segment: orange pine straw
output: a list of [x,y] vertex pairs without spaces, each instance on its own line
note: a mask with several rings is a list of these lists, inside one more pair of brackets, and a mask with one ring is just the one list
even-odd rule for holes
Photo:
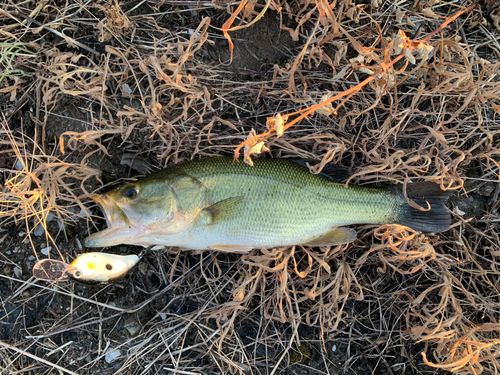
[[[352,95],[358,92],[366,85],[382,74],[405,56],[402,53],[389,63],[381,62],[381,68],[372,75],[360,83],[343,92],[340,93],[325,101],[310,107],[301,115],[290,122],[283,127],[283,130],[286,130],[319,109],[345,96]],[[454,21],[461,15],[474,9],[477,6],[474,4],[464,9],[448,19],[444,22],[435,30],[419,41],[415,41],[413,45],[417,45],[422,42],[428,42],[430,38],[441,31],[447,26]],[[235,159],[238,159],[242,148],[246,146],[247,141],[243,141],[235,150]],[[271,134],[274,130],[269,130],[253,138],[255,142],[258,139],[264,138]],[[223,27],[227,25],[228,20]]]
[[225,38],[227,38],[229,44],[230,56],[230,63],[232,60],[233,56],[233,52],[234,46],[231,39],[230,35],[228,33],[229,30],[234,21],[237,16],[245,6],[247,2],[246,0],[243,0],[235,11],[223,25],[222,28],[223,34]]
[[476,7],[476,3],[464,9],[448,19],[435,30],[429,34],[419,42],[427,41],[428,42],[432,36],[436,34],[441,31],[452,22],[456,20],[459,16],[474,9]]
[[[234,45],[233,44],[231,38],[228,33],[228,31],[234,31],[249,27],[251,26],[263,17],[269,7],[271,3],[271,0],[266,0],[266,4],[262,10],[252,21],[245,25],[242,25],[231,28],[231,26],[237,16],[246,5],[247,7],[247,0],[243,0],[235,11],[230,17],[223,25],[221,29],[223,32],[224,37],[228,38],[230,53],[230,63],[232,62]],[[255,3],[255,0],[253,4],[252,1],[248,6],[248,8],[252,8]]]

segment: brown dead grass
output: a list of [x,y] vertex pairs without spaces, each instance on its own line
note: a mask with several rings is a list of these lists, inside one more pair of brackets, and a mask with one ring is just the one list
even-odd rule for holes
[[[268,150],[275,156],[316,158],[322,162],[311,171],[316,174],[329,162],[340,163],[354,171],[348,183],[407,183],[416,179],[437,182],[464,199],[492,186],[481,215],[469,218],[452,198],[453,226],[448,233],[427,236],[396,225],[357,228],[360,236],[354,243],[333,248],[292,248],[255,250],[240,258],[212,254],[188,255],[174,250],[149,256],[149,270],[142,273],[164,281],[163,288],[133,283],[135,293],[152,293],[142,301],[118,308],[106,291],[119,295],[119,287],[74,290],[75,286],[64,285],[53,291],[18,274],[2,276],[12,293],[2,295],[4,322],[16,313],[10,306],[28,307],[44,296],[70,304],[67,310],[48,312],[39,322],[28,325],[0,351],[6,373],[24,372],[23,358],[34,358],[32,373],[49,373],[58,366],[68,373],[156,373],[164,370],[179,373],[277,373],[290,365],[290,352],[304,344],[300,326],[319,327],[316,344],[327,371],[339,371],[329,354],[332,342],[360,343],[376,369],[396,373],[404,370],[389,361],[397,354],[407,369],[435,368],[462,374],[496,373],[500,370],[498,258],[500,254],[498,201],[500,158],[500,82],[499,8],[489,1],[411,1],[398,5],[373,0],[366,6],[350,0],[282,2],[252,0],[233,3],[203,2],[86,2],[66,4],[51,1],[1,4],[0,17],[0,101],[1,111],[0,167],[3,173],[0,214],[3,229],[13,223],[24,230],[20,241],[39,258],[40,240],[32,234],[38,225],[45,227],[45,244],[67,248],[56,256],[68,260],[93,223],[90,200],[93,191],[104,185],[96,158],[113,158],[123,149],[163,166],[194,158],[243,152],[246,161]],[[219,63],[209,55],[217,39],[228,38],[228,48],[245,40],[230,37],[238,30],[249,28],[266,16],[278,17],[282,29],[298,42],[287,61],[274,65],[273,74],[235,74],[228,62]],[[83,129],[59,131],[55,140],[47,138],[52,116],[68,97],[77,101],[89,115]],[[89,221],[69,249],[68,232],[48,227],[49,213],[65,223],[76,221],[73,206],[86,213]],[[141,320],[142,330],[128,339],[113,333],[119,318],[130,314]],[[91,331],[87,359],[74,344],[53,342],[53,336]],[[0,232],[4,267],[24,267],[7,253],[11,242],[6,231]],[[340,370],[353,373],[360,354],[346,352]],[[111,371],[103,359],[111,348],[121,350],[120,362]],[[245,335],[245,324],[256,327],[256,333]],[[418,357],[408,348],[417,344]]]

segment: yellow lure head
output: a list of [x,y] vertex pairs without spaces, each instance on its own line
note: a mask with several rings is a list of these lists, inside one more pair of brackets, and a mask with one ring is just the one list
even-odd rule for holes
[[135,266],[140,260],[137,255],[128,255],[124,256],[97,252],[91,252],[83,254],[72,262],[69,269],[66,273],[70,278],[81,282],[94,284],[95,283],[103,283],[116,281],[121,278]]

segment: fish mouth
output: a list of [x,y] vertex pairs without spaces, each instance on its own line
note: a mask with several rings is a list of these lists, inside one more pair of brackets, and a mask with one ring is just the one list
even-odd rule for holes
[[[112,206],[109,204],[105,203],[105,198],[101,195],[97,195],[93,197],[94,202],[97,204],[101,211],[104,215],[106,222],[107,226],[110,227],[112,226],[111,223],[110,217],[112,216]],[[109,200],[107,199],[106,199],[107,202]]]
[[105,194],[103,195],[97,195],[92,198],[97,203],[104,215],[106,222],[108,228],[99,232],[93,234],[83,240],[86,247],[103,247],[112,246],[125,243],[132,240],[138,233],[138,229],[129,226],[129,220],[124,211]]
[[97,195],[93,197],[94,202],[99,206],[104,215],[108,228],[114,228],[121,227],[125,226],[129,224],[128,218],[121,208],[108,197],[105,193],[104,195]]
[[123,226],[115,228],[109,228],[92,234],[84,239],[84,246],[88,248],[91,247],[109,247],[123,244],[148,246],[146,244],[142,244],[141,239],[148,231],[142,228]]

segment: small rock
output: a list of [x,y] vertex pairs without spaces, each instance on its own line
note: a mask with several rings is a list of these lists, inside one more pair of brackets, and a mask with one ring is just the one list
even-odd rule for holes
[[37,258],[33,255],[30,255],[28,258],[28,260],[32,261],[36,259]]
[[38,237],[42,236],[45,232],[43,225],[39,224],[38,224],[33,232],[34,235]]
[[14,169],[18,171],[22,171],[24,168],[24,166],[23,161],[22,163],[20,159],[17,159],[15,165],[14,164]]
[[43,248],[40,251],[43,255],[48,256],[50,252],[52,249],[52,247],[50,246],[47,247]]
[[105,357],[105,361],[108,363],[110,363],[120,356],[121,354],[120,350],[116,349],[111,349],[106,353]]
[[122,95],[126,97],[130,96],[132,93],[133,92],[129,85],[125,83],[126,84],[122,84],[121,88],[122,92]]
[[18,234],[19,237],[23,237],[27,234],[23,231],[19,231]]
[[16,266],[15,268],[14,266],[13,272],[14,270],[14,275],[18,278],[22,278],[22,272],[21,268]]
[[130,316],[132,317],[127,318],[125,322],[124,326],[130,334],[131,336],[135,336],[136,335],[140,332],[141,328],[141,326],[134,317]]

